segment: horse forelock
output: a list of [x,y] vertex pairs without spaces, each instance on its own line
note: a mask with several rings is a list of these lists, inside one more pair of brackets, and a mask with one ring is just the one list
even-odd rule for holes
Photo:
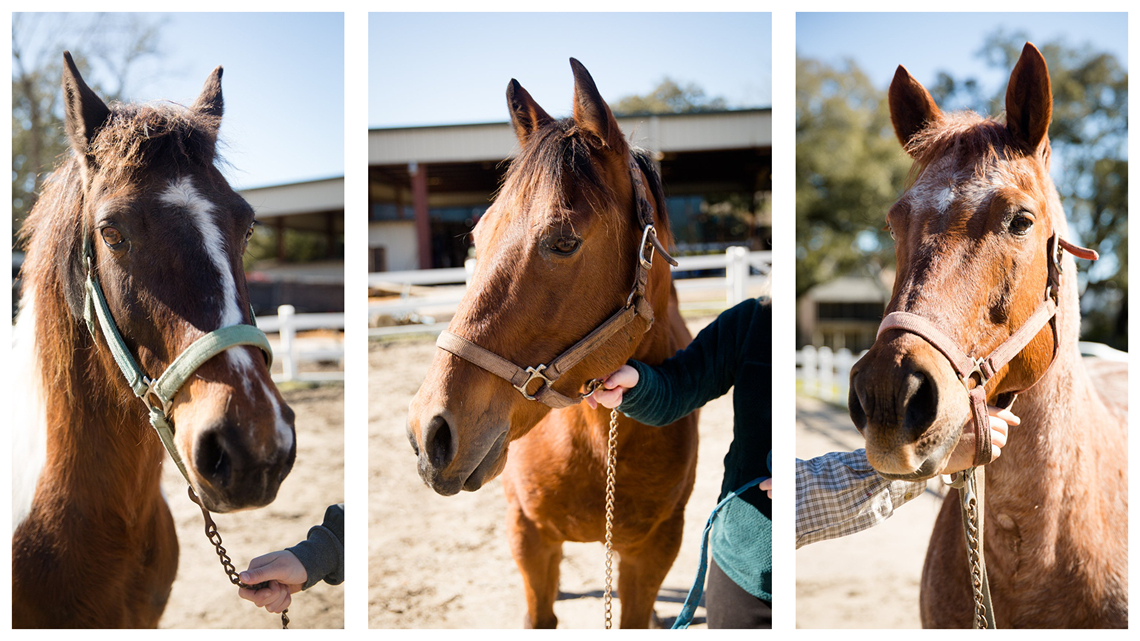
[[111,104],[111,116],[99,129],[88,151],[88,155],[93,159],[96,172],[122,181],[121,175],[148,169],[159,170],[165,168],[183,173],[189,170],[211,165],[217,161],[216,146],[220,117],[210,115],[169,102]]

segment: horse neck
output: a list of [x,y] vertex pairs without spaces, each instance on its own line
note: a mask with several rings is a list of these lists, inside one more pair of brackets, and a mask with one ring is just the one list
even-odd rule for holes
[[[988,467],[987,483],[998,488],[1006,486],[1016,495],[1035,492],[1045,495],[1060,487],[1064,483],[1025,482],[1031,470],[1033,476],[1062,480],[1084,472],[1079,462],[1082,452],[1102,445],[1102,439],[1095,435],[1099,426],[1112,419],[1096,391],[1082,360],[1078,345],[1080,314],[1073,264],[1068,264],[1057,319],[1060,341],[1055,362],[1033,387],[1019,395],[1011,410],[1022,419],[1021,425],[1011,428],[1007,444],[1000,459]],[[1003,493],[998,489],[989,496],[999,496]],[[1046,496],[1035,499],[1048,502]]]
[[53,297],[48,290],[34,292],[36,313],[30,321],[35,323],[34,357],[41,377],[40,397],[46,430],[46,459],[37,492],[46,488],[60,490],[53,495],[83,509],[118,509],[129,512],[158,496],[164,451],[159,441],[152,436],[141,404],[130,391],[106,351],[105,343],[95,344],[82,321],[73,317],[62,297]]

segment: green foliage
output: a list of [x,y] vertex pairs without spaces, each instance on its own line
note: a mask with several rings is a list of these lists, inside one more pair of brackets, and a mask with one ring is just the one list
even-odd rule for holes
[[798,57],[796,80],[796,297],[816,285],[871,266],[893,263],[890,239],[882,229],[887,209],[899,195],[911,163],[896,139],[891,126],[885,92],[876,89],[852,60],[839,69],[817,61]]
[[671,114],[719,111],[727,109],[727,103],[723,97],[707,98],[702,88],[692,83],[683,86],[666,76],[652,92],[644,96],[634,95],[624,97],[610,107],[616,115],[649,114]]
[[[897,142],[890,124],[885,89],[875,89],[852,61],[837,69],[810,59],[797,59],[797,297],[817,284],[851,272],[894,264],[892,245],[882,229],[887,209],[900,193],[910,164]],[[1050,133],[1054,175],[1076,241],[1099,250],[1103,259],[1093,266],[1080,265],[1087,285],[1082,298],[1085,318],[1084,337],[1126,349],[1127,257],[1127,73],[1116,58],[1089,45],[1071,47],[1062,42],[1037,43],[1049,65],[1055,107]],[[969,109],[996,116],[1004,109],[1005,85],[991,95],[978,80],[941,72],[929,91],[943,110]],[[998,31],[988,37],[978,54],[990,66],[1006,75],[1015,66],[1027,37],[1023,34]]]
[[[329,254],[327,236],[322,233],[285,229],[285,237],[284,258],[286,263],[301,263],[326,259]],[[262,262],[275,262],[277,257],[277,228],[271,225],[257,225],[243,257],[243,266],[246,271],[252,271]],[[343,247],[338,252],[343,258]]]

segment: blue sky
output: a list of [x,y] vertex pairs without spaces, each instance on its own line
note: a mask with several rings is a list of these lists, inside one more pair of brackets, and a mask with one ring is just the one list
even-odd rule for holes
[[[232,185],[238,189],[344,175],[344,19],[341,13],[173,13],[145,15],[164,20],[160,41],[165,57],[159,64],[142,66],[127,88],[130,100],[169,99],[186,105],[193,102],[210,72],[218,65],[224,66],[223,87],[225,110],[221,131],[222,152],[230,167],[223,168]],[[75,53],[81,48],[82,38],[68,34],[61,39]],[[82,70],[89,81],[98,82],[99,69]]]
[[604,98],[612,102],[626,95],[650,92],[666,74],[681,83],[697,83],[708,96],[723,96],[732,107],[771,106],[771,18],[769,13],[669,14],[536,14],[514,13],[456,14],[371,13],[369,28],[369,126],[377,127],[507,121],[505,90],[511,78],[516,78],[548,112],[557,117],[570,113],[573,84],[568,58],[576,57],[588,68]]
[[913,76],[925,85],[933,85],[940,70],[949,71],[957,77],[972,76],[982,80],[988,93],[996,92],[1007,82],[1009,70],[990,69],[976,53],[982,48],[985,37],[1000,28],[1007,33],[1025,32],[1036,45],[1062,38],[1070,45],[1093,44],[1097,49],[1110,51],[1127,68],[1127,15],[1106,13],[801,13],[796,16],[797,50],[800,55],[836,64],[848,57],[853,58],[877,86],[887,88],[899,63],[904,65]]

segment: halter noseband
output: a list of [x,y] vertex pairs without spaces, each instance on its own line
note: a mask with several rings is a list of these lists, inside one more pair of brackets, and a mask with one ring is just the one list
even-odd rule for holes
[[[198,368],[213,357],[232,347],[246,345],[258,347],[264,354],[268,365],[272,363],[272,353],[266,335],[253,325],[233,325],[214,330],[199,338],[178,355],[157,379],[149,378],[131,353],[115,323],[94,269],[95,255],[86,218],[83,224],[83,258],[86,264],[84,319],[93,338],[100,328],[113,357],[132,391],[147,407],[150,422],[169,454],[189,484],[190,480],[185,465],[174,444],[174,428],[171,410],[173,398]],[[251,307],[250,318],[254,319]]]
[[[646,332],[654,321],[653,309],[645,297],[648,279],[655,251],[673,266],[678,265],[657,237],[652,210],[638,164],[631,153],[628,158],[638,223],[642,233],[637,249],[637,257],[632,288],[625,305],[587,335],[549,363],[524,368],[460,336],[445,330],[439,336],[436,343],[437,347],[506,380],[528,400],[540,402],[554,409],[565,408],[576,404],[595,390],[601,381],[591,381],[585,394],[575,398],[564,395],[553,388],[554,383],[564,374],[601,346],[638,317],[646,318]],[[540,386],[532,395],[527,389],[536,379],[541,381]]]
[[[1053,336],[1053,349],[1049,364],[1029,387],[1010,393],[1007,408],[1017,396],[1037,383],[1052,365],[1059,350],[1059,332],[1056,320],[1062,268],[1061,259],[1065,251],[1081,259],[1096,260],[1099,255],[1093,250],[1079,247],[1064,240],[1055,232],[1048,241],[1048,279],[1044,299],[1025,323],[986,357],[972,358],[934,323],[919,315],[907,312],[892,312],[884,318],[878,330],[876,340],[887,330],[896,329],[912,333],[922,338],[947,358],[970,397],[972,418],[975,428],[975,454],[974,465],[984,465],[992,461],[993,455],[988,421],[986,383],[999,371],[1020,354],[1046,325],[1050,325]],[[972,379],[977,384],[972,388],[968,385]]]

